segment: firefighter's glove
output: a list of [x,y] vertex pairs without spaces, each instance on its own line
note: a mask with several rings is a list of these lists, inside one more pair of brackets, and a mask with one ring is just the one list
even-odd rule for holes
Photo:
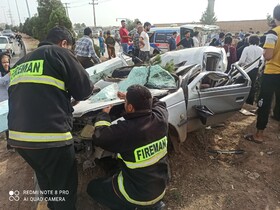
[[89,124],[85,126],[82,130],[80,134],[80,138],[86,140],[92,140],[92,137],[94,133],[95,129],[95,127],[91,125],[89,125]]

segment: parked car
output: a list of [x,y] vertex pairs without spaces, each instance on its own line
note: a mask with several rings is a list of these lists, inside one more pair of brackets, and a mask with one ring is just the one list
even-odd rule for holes
[[2,31],[2,35],[5,36],[9,37],[10,38],[15,38],[15,36],[14,32],[10,29],[6,29]]
[[4,36],[0,36],[0,52],[6,53],[10,55],[11,57],[15,54],[14,49],[13,43],[8,37]]

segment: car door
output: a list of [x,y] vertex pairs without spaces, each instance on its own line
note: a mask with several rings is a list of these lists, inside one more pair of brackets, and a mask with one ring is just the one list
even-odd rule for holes
[[[223,122],[230,116],[235,112],[241,109],[247,98],[250,90],[251,84],[250,78],[248,76],[241,68],[237,68],[238,71],[234,73],[235,79],[231,75],[232,72],[226,73],[214,71],[215,72],[202,72],[195,77],[188,85],[188,106],[187,110],[188,120],[188,132],[192,131],[204,126],[197,108],[202,106],[212,112],[213,116],[206,114],[207,119],[204,123],[206,125],[211,125]],[[239,75],[237,80],[235,75]]]

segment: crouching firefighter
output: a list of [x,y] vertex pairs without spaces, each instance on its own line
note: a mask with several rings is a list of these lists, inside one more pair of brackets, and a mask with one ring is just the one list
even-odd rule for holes
[[166,108],[166,104],[151,96],[150,92],[146,87],[138,85],[132,85],[127,89],[127,93],[118,92],[118,97],[125,100],[124,106],[126,113],[124,116],[125,120],[111,125],[109,114],[111,107],[106,108],[97,116],[95,124],[95,131],[93,135],[93,143],[108,151],[116,153],[120,164],[120,171],[109,178],[101,178],[93,180],[88,184],[87,191],[90,196],[98,202],[114,210],[157,209],[163,209],[164,203],[161,201],[164,196],[168,178],[167,142],[168,124],[168,113]]

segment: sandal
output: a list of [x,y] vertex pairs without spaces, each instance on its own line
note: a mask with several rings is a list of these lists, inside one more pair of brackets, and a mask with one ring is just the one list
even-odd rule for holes
[[244,134],[244,139],[255,143],[262,144],[263,142],[259,140],[255,139],[253,134],[246,134],[245,136]]

